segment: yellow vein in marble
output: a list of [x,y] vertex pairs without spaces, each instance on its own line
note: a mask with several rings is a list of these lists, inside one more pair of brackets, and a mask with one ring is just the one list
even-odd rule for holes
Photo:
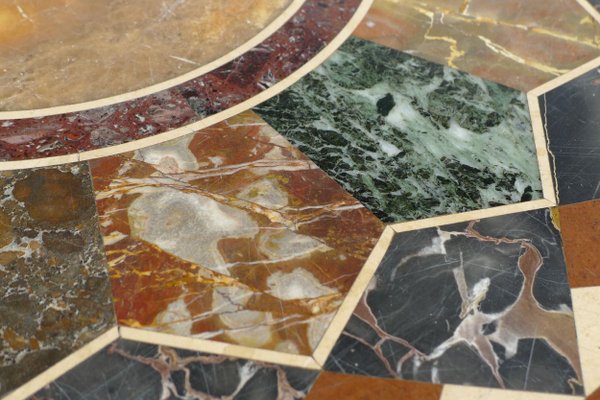
[[[209,198],[222,204],[224,204],[265,216],[273,223],[278,223],[289,228],[297,228],[299,223],[305,223],[307,222],[299,218],[296,222],[285,216],[285,211],[301,211],[301,209],[282,208],[278,209],[272,209],[250,201],[244,200],[231,196],[227,196],[204,190],[187,183],[207,176],[189,172],[172,176],[155,176],[145,179],[138,179],[134,178],[126,179],[116,179],[110,184],[109,189],[96,194],[96,200],[102,200],[123,194],[130,193],[141,193],[148,189],[153,190],[165,188],[171,188],[182,192],[198,194]],[[333,211],[343,211],[361,208],[361,205],[352,200],[350,204],[346,201],[341,201],[314,207],[321,210],[317,215],[312,216],[312,219]]]
[[[445,8],[440,8],[436,7],[434,12],[418,6],[411,6],[415,11],[428,16],[439,13],[469,24],[482,24],[505,27],[506,28],[513,28],[521,30],[533,32],[545,36],[549,36],[558,39],[600,49],[600,41],[597,39],[591,40],[583,39],[577,36],[570,35],[549,30],[542,27],[531,27],[521,24],[516,24],[494,19],[493,18],[476,16],[462,12],[457,13],[453,10]],[[443,25],[443,23],[443,17],[440,21]]]
[[458,68],[454,62],[458,58],[459,58],[465,54],[465,52],[458,50],[458,44],[456,39],[446,36],[437,36],[429,35],[434,26],[435,18],[435,14],[432,12],[422,8],[418,7],[414,7],[416,10],[430,18],[430,25],[427,31],[424,36],[425,39],[430,40],[434,40],[443,41],[449,43],[449,47],[450,53],[446,60],[449,67]]
[[498,44],[493,42],[492,40],[481,35],[478,35],[478,38],[492,51],[518,63],[528,66],[537,70],[557,76],[567,73],[570,69],[560,69],[547,65],[534,61],[529,61],[509,51],[509,50]]

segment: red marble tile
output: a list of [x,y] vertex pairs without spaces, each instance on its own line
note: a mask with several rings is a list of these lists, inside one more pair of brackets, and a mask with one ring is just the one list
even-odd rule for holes
[[412,381],[402,381],[394,380],[333,373],[327,372],[322,372],[310,392],[306,400],[329,400],[333,399],[354,400],[370,400],[374,399],[381,400],[437,400],[441,397],[442,385],[431,384]]
[[564,249],[570,286],[573,288],[600,285],[600,199],[587,202],[573,204],[559,207],[560,222]]

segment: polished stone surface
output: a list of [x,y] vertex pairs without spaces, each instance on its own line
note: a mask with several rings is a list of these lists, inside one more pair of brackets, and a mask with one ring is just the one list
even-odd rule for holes
[[[0,120],[0,253],[0,396],[4,400],[41,399],[364,400],[580,400],[597,398],[600,385],[600,284],[597,152],[598,61],[538,90],[531,119],[523,91],[588,61],[597,52],[598,25],[577,0],[378,0],[356,34],[370,39],[350,38],[335,55],[352,17],[367,11],[364,0],[306,0],[277,32],[231,62],[177,86],[120,103],[61,114]],[[0,54],[3,40],[26,40],[15,33],[15,22],[36,15],[29,24],[43,23],[30,5],[58,12],[63,0],[0,0]],[[560,202],[555,208],[552,190],[542,193],[537,164],[549,155],[552,165],[544,166],[544,189],[557,182]],[[163,3],[185,22],[194,21],[199,10],[178,15],[192,0]],[[141,3],[116,0],[96,5],[73,0],[68,7],[136,6]],[[264,102],[256,110],[218,115],[253,98]],[[299,83],[272,99],[269,89],[287,80]],[[324,49],[333,56],[320,67],[305,68]],[[232,3],[206,1],[203,6],[224,9]],[[236,10],[235,21],[251,22],[245,14]],[[131,47],[132,58],[141,48]]]
[[158,399],[247,400],[303,400],[319,372],[262,363],[235,358],[120,340],[109,346],[31,397],[31,400],[84,400],[129,399],[152,400]]
[[381,222],[255,114],[246,113],[206,130],[139,151],[92,162],[92,172],[119,322],[124,325],[286,352],[310,355],[352,284],[383,229]]
[[421,218],[529,200],[540,197],[539,174],[535,160],[533,138],[525,95],[518,91],[369,42],[353,38],[345,43],[327,62],[289,89],[255,108],[258,113],[379,217],[386,222]]
[[600,55],[600,25],[574,0],[529,1],[521,0],[375,0],[374,5],[356,33],[360,37],[416,55],[432,61],[447,65],[520,90],[528,91]]
[[0,199],[0,308],[0,396],[20,386],[98,336],[115,323],[106,263],[98,230],[96,210],[87,164],[72,164],[64,167],[6,172],[0,173],[0,184],[3,189]]
[[559,207],[560,221],[570,285],[572,288],[579,287],[600,286],[600,199],[586,202],[573,204]]
[[143,0],[124,1],[120,0],[88,1],[82,0],[22,0],[14,2],[3,1],[0,6],[0,111],[24,110],[79,103],[117,95],[165,81],[191,71],[233,50],[260,32],[290,4],[292,0],[179,0],[175,1]]
[[554,170],[553,175],[559,204],[569,204],[593,199],[600,198],[600,133],[600,70],[596,68],[546,93],[539,97],[540,108],[551,155],[551,164]]
[[370,399],[385,400],[411,399],[426,400],[439,400],[442,390],[442,385],[437,385],[411,381],[401,381],[335,373],[327,372],[322,372],[309,393],[307,400],[355,399],[358,400],[366,400]]
[[582,394],[582,376],[570,293],[559,232],[548,209],[534,211],[400,233],[394,239],[384,259],[325,365],[327,370],[371,376],[544,392]]
[[126,143],[168,132],[215,115],[263,93],[296,73],[329,45],[343,30],[358,11],[363,9],[366,0],[306,0],[295,14],[277,31],[257,46],[224,65],[216,69],[174,87],[131,100],[101,107],[46,116],[38,118],[17,118],[0,122],[0,160],[24,160],[74,154]]

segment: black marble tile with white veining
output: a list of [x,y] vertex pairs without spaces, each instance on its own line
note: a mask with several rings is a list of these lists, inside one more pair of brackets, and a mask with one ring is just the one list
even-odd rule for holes
[[326,370],[381,377],[558,393],[582,393],[580,363],[570,294],[559,232],[555,226],[550,209],[542,209],[463,223],[429,228],[397,234],[326,363]]
[[119,340],[105,348],[34,395],[30,400],[74,400],[83,399],[92,400],[123,399],[156,400],[167,399],[238,400],[297,400],[304,399],[317,377],[319,371],[314,371],[197,352],[123,340]]
[[600,198],[600,129],[600,67],[594,69],[560,86],[539,97],[540,109],[547,136],[551,158],[551,164],[554,170],[554,178],[559,204],[568,204]]

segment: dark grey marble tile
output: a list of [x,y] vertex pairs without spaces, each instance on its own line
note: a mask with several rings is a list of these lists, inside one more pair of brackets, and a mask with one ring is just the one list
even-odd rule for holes
[[559,393],[582,393],[580,364],[571,301],[559,231],[555,227],[550,210],[544,209],[397,234],[326,364],[326,370],[381,377]]
[[524,201],[540,197],[540,183],[526,98],[521,92],[363,40],[351,38],[325,63],[286,91],[255,108],[259,114],[384,221],[400,221]]
[[287,400],[304,399],[317,377],[319,371],[313,371],[196,352],[123,340],[119,340],[90,358],[33,396],[30,400],[72,400],[83,399],[90,400],[127,399],[150,400],[170,399],[235,400]]
[[554,174],[555,185],[560,204],[567,204],[600,198],[600,69],[597,68],[539,97],[540,108],[548,140]]

